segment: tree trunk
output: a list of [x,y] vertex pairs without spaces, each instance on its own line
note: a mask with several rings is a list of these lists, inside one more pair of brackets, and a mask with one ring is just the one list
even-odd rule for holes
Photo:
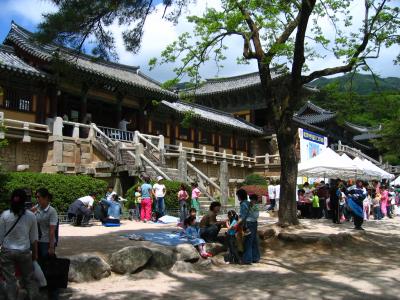
[[279,209],[278,214],[279,220],[278,222],[280,226],[287,226],[300,224],[297,215],[296,191],[297,179],[297,160],[295,148],[296,136],[296,129],[292,123],[292,118],[290,114],[287,114],[287,116],[283,116],[279,125],[276,131],[281,163],[280,190]]

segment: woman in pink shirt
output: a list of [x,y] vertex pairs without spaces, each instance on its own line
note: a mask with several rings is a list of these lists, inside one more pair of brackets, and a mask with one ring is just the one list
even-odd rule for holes
[[382,186],[381,191],[381,211],[383,215],[383,216],[387,216],[387,204],[389,200],[389,196],[387,188],[384,186]]
[[196,209],[197,212],[201,211],[200,210],[200,205],[199,200],[198,200],[201,195],[201,193],[198,187],[197,183],[192,183],[192,192],[191,207]]

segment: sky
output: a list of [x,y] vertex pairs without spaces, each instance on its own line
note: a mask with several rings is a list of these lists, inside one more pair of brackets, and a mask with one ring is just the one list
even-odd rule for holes
[[[149,60],[154,57],[158,57],[163,49],[177,38],[183,32],[190,31],[192,27],[184,18],[175,26],[161,18],[163,10],[159,8],[156,13],[149,17],[145,26],[145,32],[141,49],[139,53],[135,55],[126,51],[123,44],[121,34],[123,28],[113,24],[110,29],[114,34],[119,61],[121,63],[129,65],[140,66],[141,71],[161,82],[174,78],[173,65],[162,65],[150,71],[148,65]],[[49,1],[43,0],[0,0],[0,41],[3,41],[9,30],[12,19],[13,21],[31,31],[35,31],[37,25],[42,19],[42,14],[55,11],[56,9]],[[255,63],[248,65],[237,65],[236,58],[240,56],[242,51],[242,42],[241,38],[232,38],[226,44],[228,50],[226,54],[227,59],[224,63],[224,68],[218,71],[214,63],[207,63],[201,70],[201,74],[202,78],[208,78],[233,76],[256,71],[257,67]],[[396,45],[388,49],[383,50],[379,59],[370,61],[370,63],[375,73],[383,77],[393,76],[400,77],[400,66],[393,65],[393,60],[400,50],[400,46]],[[201,0],[190,7],[190,11],[186,14],[199,14],[207,7],[217,6],[219,1],[213,0]],[[315,70],[328,66],[333,66],[338,63],[335,58],[329,57],[325,59],[314,61],[309,64],[311,70]],[[331,31],[327,21],[322,27],[327,30],[327,32]],[[361,8],[356,6],[352,8],[356,11]],[[364,1],[357,1],[361,3]]]

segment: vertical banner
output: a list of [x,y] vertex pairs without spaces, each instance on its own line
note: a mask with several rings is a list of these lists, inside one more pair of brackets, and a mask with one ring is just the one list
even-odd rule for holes
[[305,129],[299,128],[300,150],[300,162],[304,162],[318,155],[324,149],[328,146],[328,138],[319,134],[309,131]]

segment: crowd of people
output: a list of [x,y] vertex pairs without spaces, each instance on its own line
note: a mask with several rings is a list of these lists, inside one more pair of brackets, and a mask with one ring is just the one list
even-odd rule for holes
[[[55,255],[55,249],[57,245],[58,235],[58,217],[57,212],[50,204],[52,197],[46,188],[41,188],[36,191],[35,196],[37,200],[37,204],[32,207],[28,207],[29,200],[26,191],[22,189],[17,189],[13,191],[10,200],[10,208],[2,213],[0,220],[0,241],[1,249],[0,254],[1,286],[2,290],[6,295],[6,299],[10,300],[23,299],[26,295],[28,299],[37,299],[39,290],[34,271],[35,263],[44,261]],[[48,297],[51,300],[58,299],[58,288],[47,287]],[[16,273],[20,275],[20,288],[17,284]],[[24,288],[27,294],[23,296],[21,288]]]
[[366,182],[358,179],[354,185],[353,182],[336,179],[327,184],[323,181],[312,186],[306,181],[300,189],[299,188],[297,197],[298,209],[302,218],[307,218],[318,219],[323,218],[332,219],[333,223],[340,224],[345,221],[354,221],[356,229],[362,230],[362,226],[363,221],[371,219],[378,220],[385,218],[392,218],[397,208],[400,204],[400,189],[388,186],[386,183],[381,183],[377,181]]

